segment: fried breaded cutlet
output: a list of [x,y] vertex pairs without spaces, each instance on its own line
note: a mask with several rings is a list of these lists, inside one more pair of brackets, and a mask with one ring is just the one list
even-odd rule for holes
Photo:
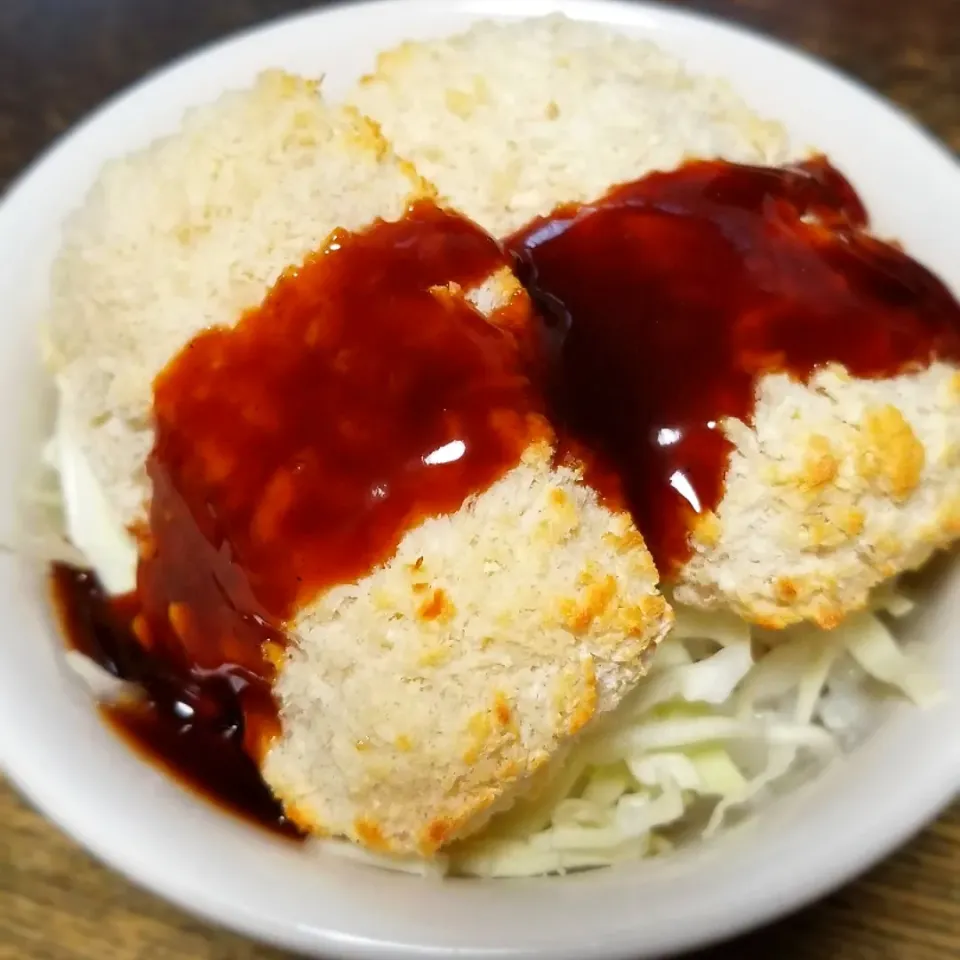
[[409,41],[379,55],[374,72],[362,79],[349,95],[348,101],[376,121],[395,149],[436,186],[442,198],[497,236],[505,236],[560,204],[594,200],[614,184],[679,165],[686,157],[719,157],[743,163],[779,163],[787,158],[786,136],[779,124],[759,118],[725,82],[691,74],[681,62],[649,41],[632,38],[613,29],[556,15],[519,21],[477,23],[463,34],[424,42]]
[[259,304],[280,274],[319,247],[334,228],[355,229],[379,217],[398,218],[412,201],[432,191],[408,164],[398,161],[374,126],[349,109],[333,109],[322,102],[316,82],[275,71],[263,74],[252,89],[225,94],[216,103],[189,111],[179,132],[133,155],[107,163],[83,206],[65,225],[62,249],[54,265],[51,309],[43,334],[46,363],[69,402],[81,446],[126,528],[142,518],[148,490],[144,464],[153,440],[150,422],[153,378],[193,335],[213,325],[237,323],[245,311]]
[[[573,465],[556,465],[551,431],[544,424],[490,486],[473,492],[455,510],[415,520],[386,560],[362,575],[303,598],[284,626],[288,645],[275,659],[280,735],[265,749],[261,772],[291,819],[312,833],[343,835],[375,850],[426,855],[475,829],[529,786],[538,772],[561,760],[572,741],[635,687],[672,619],[648,552],[628,515],[604,507]],[[69,228],[57,269],[54,310],[46,332],[48,362],[70,411],[78,448],[127,529],[147,525],[151,489],[144,466],[155,440],[152,382],[193,338],[211,326],[230,327],[259,302],[280,274],[323,246],[332,230],[361,231],[377,220],[398,220],[412,201],[430,197],[430,189],[355,111],[326,107],[311,83],[274,73],[190,115],[182,131],[107,169]],[[501,267],[467,287],[452,283],[435,294],[469,301],[493,325],[505,301],[523,304],[526,296],[502,260]],[[384,341],[370,348],[400,365],[405,355]],[[369,399],[381,418],[391,413],[375,393]],[[179,440],[190,448],[189,428]]]
[[925,370],[877,380],[853,377],[840,365],[828,366],[803,384],[785,375],[768,375],[759,381],[753,423],[730,420],[724,429],[734,448],[727,469],[724,495],[715,512],[704,516],[694,531],[692,557],[681,572],[674,592],[677,600],[711,609],[728,607],[762,626],[779,628],[807,618],[828,629],[867,604],[871,590],[885,580],[923,565],[934,552],[960,537],[960,371],[952,363],[934,362]]

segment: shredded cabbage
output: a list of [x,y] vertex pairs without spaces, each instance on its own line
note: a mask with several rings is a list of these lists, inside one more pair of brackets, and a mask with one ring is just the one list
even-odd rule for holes
[[22,484],[18,504],[18,522],[10,543],[0,543],[0,550],[45,563],[66,563],[78,566],[85,566],[89,563],[82,551],[72,544],[66,535],[66,523],[64,501],[59,475],[52,461],[51,446],[49,442]]
[[838,639],[857,664],[873,679],[899,690],[919,706],[929,706],[938,701],[942,692],[934,679],[918,664],[905,654],[885,625],[877,618],[868,614],[858,614],[836,628]]
[[732,643],[705,659],[685,665],[679,663],[671,669],[667,669],[650,677],[641,687],[632,706],[633,714],[638,717],[657,705],[678,699],[690,702],[702,702],[710,704],[720,704],[726,702],[753,665],[749,639]]
[[431,861],[415,857],[402,857],[375,853],[360,847],[347,840],[332,838],[319,838],[310,841],[309,849],[320,856],[332,856],[359,862],[391,871],[426,877],[442,877],[447,873],[448,865],[446,858],[440,855]]
[[64,661],[72,676],[100,703],[109,704],[129,703],[141,699],[143,695],[142,689],[137,685],[117,678],[85,655],[75,650],[69,650],[65,652]]
[[882,616],[902,617],[912,611],[914,603],[891,584],[878,591],[871,611],[854,615],[833,631],[801,626],[777,635],[751,629],[735,616],[678,608],[676,627],[655,656],[648,679],[600,730],[583,738],[552,780],[534,798],[520,801],[512,810],[495,818],[482,833],[451,848],[445,866],[451,873],[486,877],[525,876],[600,866],[665,854],[677,843],[710,836],[796,781],[795,770],[806,774],[826,766],[844,744],[842,733],[862,716],[864,703],[877,703],[876,686],[926,707],[939,697],[938,685],[897,641]]

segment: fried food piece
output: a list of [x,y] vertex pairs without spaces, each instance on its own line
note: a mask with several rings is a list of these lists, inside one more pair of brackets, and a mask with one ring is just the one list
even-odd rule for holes
[[606,510],[572,468],[553,466],[550,445],[534,444],[513,471],[451,515],[429,520],[407,534],[390,562],[358,582],[332,589],[297,618],[297,641],[284,664],[276,689],[282,704],[283,733],[266,758],[263,774],[293,819],[308,830],[344,834],[375,850],[426,855],[480,827],[490,815],[510,805],[548,764],[560,762],[578,734],[616,706],[644,675],[649,658],[672,622],[672,613],[656,589],[657,571],[628,515]]
[[727,472],[724,496],[714,513],[702,517],[693,534],[694,554],[679,574],[675,589],[677,601],[710,608],[729,607],[750,621],[778,629],[807,618],[826,628],[836,625],[847,613],[865,607],[871,589],[888,578],[923,565],[933,552],[960,537],[960,372],[951,363],[935,362],[926,370],[878,380],[855,379],[837,364],[819,372],[805,385],[785,375],[770,375],[760,380],[753,424],[729,420],[724,430],[734,445]]
[[377,122],[395,149],[436,185],[442,198],[496,235],[504,236],[560,204],[596,199],[612,185],[676,166],[688,157],[719,157],[744,163],[779,163],[788,156],[783,128],[756,116],[726,83],[688,73],[680,62],[648,41],[631,38],[615,30],[557,15],[508,23],[480,22],[459,36],[403,44],[379,56],[375,71],[356,86],[349,101]]
[[151,411],[153,378],[192,337],[209,326],[236,324],[245,311],[258,305],[280,274],[320,247],[334,228],[357,229],[377,218],[398,219],[412,201],[433,191],[407,164],[395,158],[375,126],[352,110],[325,105],[315,82],[275,71],[263,74],[251,89],[227,93],[214,103],[189,111],[179,131],[105,167],[85,202],[65,226],[63,247],[53,268],[51,309],[43,334],[45,359],[65,403],[74,439],[108,496],[119,522],[127,528],[143,520],[149,487],[143,466],[153,442]]

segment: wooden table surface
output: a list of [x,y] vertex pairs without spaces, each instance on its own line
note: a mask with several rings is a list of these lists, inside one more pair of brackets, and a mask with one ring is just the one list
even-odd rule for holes
[[[8,181],[52,139],[105,98],[176,55],[233,30],[311,4],[294,0],[0,0],[0,185]],[[284,955],[204,925],[139,890],[101,866],[27,807],[9,787],[0,782],[0,959],[9,960],[281,960]],[[700,960],[940,960],[960,957],[960,809],[958,805],[904,850],[859,881],[815,907],[753,935],[700,955]],[[685,5],[744,22],[817,53],[886,94],[920,119],[955,150],[960,151],[960,0],[700,0]]]

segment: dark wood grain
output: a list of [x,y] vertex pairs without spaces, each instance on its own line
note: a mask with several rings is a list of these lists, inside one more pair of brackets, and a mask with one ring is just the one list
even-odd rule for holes
[[[170,59],[226,33],[313,4],[291,0],[0,0],[0,186],[7,182],[50,141],[105,98]],[[206,926],[138,889],[103,867],[28,808],[7,785],[0,783],[0,960],[283,960],[284,955]],[[817,906],[748,937],[701,954],[699,960],[952,960],[960,956],[960,805],[902,851],[862,879]],[[960,152],[960,0],[699,0],[681,5],[743,22],[810,50],[886,94]]]

